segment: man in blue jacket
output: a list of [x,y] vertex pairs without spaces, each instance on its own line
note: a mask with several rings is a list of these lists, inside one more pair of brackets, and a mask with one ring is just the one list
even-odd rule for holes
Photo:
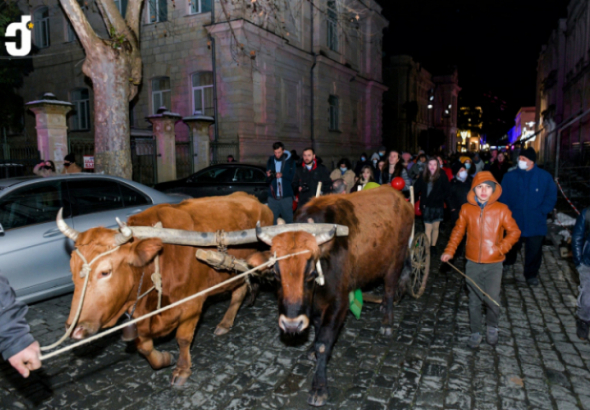
[[15,295],[6,278],[0,275],[0,352],[5,360],[8,360],[11,365],[24,377],[28,377],[31,371],[41,367],[40,354],[40,347],[31,334],[30,330],[25,318],[27,311],[27,306],[16,300]]
[[292,183],[295,173],[295,165],[293,160],[291,160],[291,153],[285,150],[282,142],[274,142],[273,147],[274,155],[270,156],[267,162],[267,181],[269,185],[268,207],[272,210],[274,217],[274,225],[280,216],[287,223],[293,223],[293,200],[294,196],[292,187]]
[[588,339],[590,324],[590,246],[587,246],[590,239],[590,208],[586,208],[579,216],[576,221],[572,236],[572,246],[573,260],[579,275],[579,279],[580,283],[579,287],[578,306],[577,335],[582,341]]
[[506,173],[502,182],[502,195],[499,200],[508,206],[521,232],[521,237],[519,241],[506,256],[504,266],[514,265],[518,253],[524,242],[525,248],[524,276],[529,286],[537,286],[539,282],[537,277],[542,261],[542,242],[547,233],[547,226],[546,219],[548,214],[553,211],[557,198],[557,188],[550,174],[536,166],[536,153],[533,148],[526,148],[519,153],[518,160],[518,168],[513,171]]

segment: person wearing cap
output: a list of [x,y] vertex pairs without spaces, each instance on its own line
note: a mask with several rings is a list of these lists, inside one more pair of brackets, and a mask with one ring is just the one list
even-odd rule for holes
[[81,173],[82,171],[81,167],[77,165],[75,160],[75,156],[72,152],[64,157],[64,161],[63,164],[64,168],[63,170],[63,174],[66,174]]
[[[502,266],[505,256],[518,240],[521,233],[508,207],[498,201],[504,191],[489,171],[482,171],[475,176],[467,197],[467,203],[462,206],[456,223],[446,248],[441,258],[441,262],[447,262],[452,259],[465,234],[467,234],[465,255],[467,260],[466,267],[466,275],[494,300],[499,302],[502,276]],[[498,325],[500,308],[480,291],[471,281],[467,281],[469,292],[469,307],[471,334],[468,343],[469,347],[476,349],[483,339],[481,335],[482,319],[482,303],[486,303],[486,323],[487,327],[486,338],[487,343],[493,346],[498,343]]]
[[547,215],[554,210],[557,199],[557,188],[550,174],[536,166],[536,151],[532,148],[526,148],[519,153],[518,160],[518,169],[505,174],[502,183],[503,194],[499,200],[508,206],[522,233],[519,241],[507,256],[504,265],[511,266],[516,262],[517,255],[524,243],[525,245],[524,276],[530,287],[539,285],[538,274],[542,260],[542,246],[543,240],[547,233]]

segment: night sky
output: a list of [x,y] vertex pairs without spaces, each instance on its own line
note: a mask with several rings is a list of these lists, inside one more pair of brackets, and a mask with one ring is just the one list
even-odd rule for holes
[[376,0],[383,6],[383,14],[390,21],[389,28],[385,30],[384,45],[385,59],[392,55],[409,54],[430,72],[434,74],[451,66],[457,66],[463,104],[478,104],[478,95],[490,91],[507,102],[509,111],[515,113],[522,106],[535,106],[536,63],[542,45],[546,43],[552,30],[556,28],[558,19],[567,15],[567,0],[524,1],[520,0],[471,0]]

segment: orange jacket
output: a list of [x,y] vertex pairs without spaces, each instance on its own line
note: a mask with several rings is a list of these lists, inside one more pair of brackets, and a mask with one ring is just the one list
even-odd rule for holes
[[[467,197],[468,202],[461,207],[459,218],[454,228],[444,253],[453,256],[465,233],[467,231],[466,252],[466,258],[477,263],[492,263],[501,262],[505,259],[505,255],[519,239],[521,233],[508,207],[504,204],[497,202],[502,192],[501,186],[489,171],[483,171],[476,174],[472,184],[472,188]],[[485,181],[491,181],[496,182],[496,189],[482,209],[476,201],[474,188]]]

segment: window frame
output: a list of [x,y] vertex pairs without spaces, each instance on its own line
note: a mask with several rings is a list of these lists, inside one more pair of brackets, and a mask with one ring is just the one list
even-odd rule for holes
[[336,1],[332,0],[327,1],[326,16],[327,28],[326,37],[328,49],[335,52],[339,52],[339,44],[338,21],[338,12],[336,4]]
[[[46,6],[42,6],[37,8],[34,12],[33,16],[34,22],[34,28],[35,32],[34,35],[35,45],[39,48],[48,48],[50,45],[50,37],[49,8]],[[47,17],[39,18],[39,15],[45,12],[47,10]],[[41,39],[46,39],[41,45]],[[42,37],[42,33],[44,33],[44,38]]]
[[331,94],[328,99],[329,109],[329,131],[339,131],[340,119],[339,113],[340,105],[340,100],[338,96]]
[[[207,10],[202,10],[204,9],[203,5],[204,1],[208,1],[206,0],[189,0],[187,1],[188,9],[188,14],[190,15],[194,15],[206,13],[211,12],[211,1],[215,1],[213,0],[208,0],[209,2],[209,9]],[[193,10],[193,4],[195,4],[199,7],[194,11]]]
[[[209,107],[206,107],[205,89],[210,88],[213,93],[213,78],[211,84],[207,85],[203,85],[195,86],[193,79],[196,74],[209,74],[213,75],[213,72],[209,71],[198,71],[190,75],[191,94],[192,108],[192,115],[206,115],[207,108],[213,109],[213,106]],[[201,104],[202,110],[197,113],[195,102],[195,90],[201,90]],[[213,101],[211,101],[211,105],[213,105]]]
[[[87,131],[91,129],[90,120],[90,104],[89,106],[90,99],[89,88],[76,88],[70,92],[70,97],[75,110],[75,115],[72,115],[71,120],[70,127],[71,131]],[[80,98],[75,100],[74,96],[74,92],[82,92],[85,91],[89,94],[87,99]],[[81,118],[85,123],[86,127],[81,126]],[[81,114],[85,114],[82,117]]]
[[[166,0],[146,0],[146,24],[155,24],[168,21],[168,14],[167,7],[168,5]],[[166,6],[166,17],[163,21],[161,18],[162,13],[161,9],[162,3]],[[153,20],[151,19],[151,15],[150,11],[152,4],[155,5],[155,19]]]
[[[171,84],[170,77],[164,76],[159,77],[155,77],[151,79],[151,91],[152,113],[154,115],[156,115],[159,108],[164,105],[164,98],[165,93],[169,93],[170,97],[170,106],[171,102]],[[168,89],[160,90],[154,90],[154,82],[162,80],[164,79],[168,79]],[[156,105],[154,99],[156,95],[159,95],[161,103]],[[168,106],[165,107],[169,110],[173,109]]]

